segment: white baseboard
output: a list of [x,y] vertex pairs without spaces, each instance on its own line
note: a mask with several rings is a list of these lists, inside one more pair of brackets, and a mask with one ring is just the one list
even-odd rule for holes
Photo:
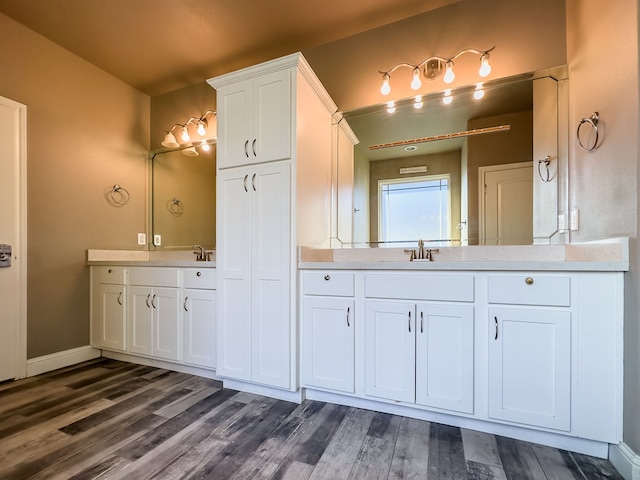
[[626,480],[640,480],[640,455],[633,451],[628,445],[623,442],[617,445],[611,445],[609,451],[609,459],[613,465],[624,478]]
[[38,375],[86,361],[97,358],[101,356],[101,350],[88,346],[84,346],[30,359],[27,360],[27,377]]

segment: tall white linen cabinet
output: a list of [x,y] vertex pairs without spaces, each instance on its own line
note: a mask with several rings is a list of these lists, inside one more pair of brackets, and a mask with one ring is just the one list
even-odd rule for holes
[[226,386],[259,393],[265,388],[283,398],[293,398],[298,390],[297,353],[297,246],[328,247],[331,234],[332,124],[336,107],[301,54],[297,53],[285,57],[210,79],[208,83],[217,90],[217,150],[216,247],[218,342],[217,375],[223,378]]

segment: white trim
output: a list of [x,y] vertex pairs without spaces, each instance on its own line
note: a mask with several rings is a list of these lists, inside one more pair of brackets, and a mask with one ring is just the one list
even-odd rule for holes
[[100,350],[89,346],[83,346],[27,360],[26,373],[29,377],[49,372],[58,369],[66,367],[97,358],[101,356]]
[[127,353],[106,350],[102,350],[102,355],[103,357],[117,360],[165,369],[182,373],[218,380],[221,380],[216,374],[215,370],[208,368],[178,363],[155,358],[151,358]]
[[609,451],[609,459],[612,464],[618,471],[622,475],[625,480],[640,480],[640,455],[633,451],[628,445],[623,442],[617,445],[611,445]]

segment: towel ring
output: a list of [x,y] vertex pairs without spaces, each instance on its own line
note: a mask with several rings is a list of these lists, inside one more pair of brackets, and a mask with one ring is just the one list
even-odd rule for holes
[[[552,156],[548,155],[543,159],[539,159],[538,162],[538,172],[540,177],[543,182],[549,182],[551,181],[550,176],[549,165],[551,161],[551,157]],[[545,166],[546,171],[546,175],[543,175],[543,173],[541,170],[541,165],[544,164]]]
[[[576,133],[577,137],[578,144],[586,151],[593,151],[597,147],[598,143],[598,131],[599,113],[595,111],[590,117],[581,119],[578,125]],[[580,136],[581,128],[585,124],[589,125],[595,134],[595,138],[593,144],[590,146],[585,146],[582,141]]]
[[129,200],[130,196],[128,190],[121,186],[116,184],[111,189],[109,192],[109,196],[113,204],[117,206],[122,206],[126,205]]
[[168,201],[167,204],[167,208],[170,213],[174,216],[181,216],[184,212],[184,206],[180,200],[174,197],[174,198]]

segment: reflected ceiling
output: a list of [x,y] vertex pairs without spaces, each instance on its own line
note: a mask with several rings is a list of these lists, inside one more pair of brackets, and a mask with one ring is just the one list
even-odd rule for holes
[[155,96],[201,82],[207,78],[336,40],[432,10],[461,0],[324,0],[320,2],[293,0],[54,0],[0,0],[0,12],[10,17],[150,96]]

